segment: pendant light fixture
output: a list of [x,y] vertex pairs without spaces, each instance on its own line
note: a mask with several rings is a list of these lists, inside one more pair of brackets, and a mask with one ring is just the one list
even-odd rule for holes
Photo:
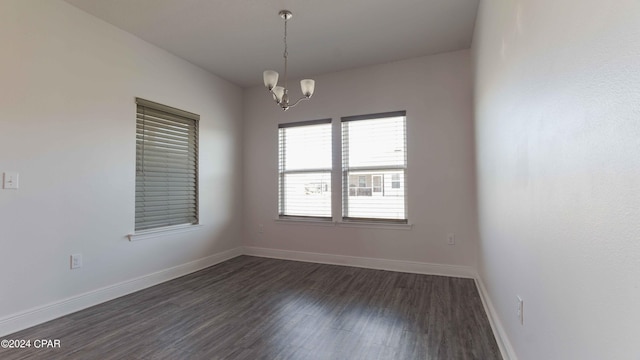
[[283,55],[284,61],[284,83],[282,87],[277,85],[279,76],[278,72],[271,70],[264,71],[263,76],[264,84],[271,94],[278,105],[285,111],[292,107],[296,106],[300,101],[309,99],[313,95],[315,86],[315,81],[311,79],[303,79],[300,83],[303,96],[293,103],[290,103],[287,85],[287,62],[288,58],[287,37],[287,21],[292,18],[292,13],[288,10],[280,10],[279,15],[284,21],[284,51]]

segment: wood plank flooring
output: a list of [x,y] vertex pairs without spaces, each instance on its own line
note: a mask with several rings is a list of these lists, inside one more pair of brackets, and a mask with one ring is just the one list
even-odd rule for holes
[[501,359],[497,346],[473,280],[279,260],[245,256],[241,256],[209,268],[4,337],[4,339],[59,339],[62,347],[51,349],[0,349],[0,359],[248,359],[364,359],[368,360],[383,359]]

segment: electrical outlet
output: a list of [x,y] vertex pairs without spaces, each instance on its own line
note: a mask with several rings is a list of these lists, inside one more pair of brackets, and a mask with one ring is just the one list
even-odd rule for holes
[[258,233],[263,233],[264,230],[263,225],[264,224],[259,224],[258,227]]
[[455,245],[455,234],[451,233],[450,233],[448,234],[447,235],[447,244],[450,245]]
[[82,266],[82,254],[72,254],[70,258],[71,262],[70,265],[71,269],[81,268]]
[[524,325],[523,303],[523,299],[519,296],[517,296],[517,316],[519,321],[521,325]]

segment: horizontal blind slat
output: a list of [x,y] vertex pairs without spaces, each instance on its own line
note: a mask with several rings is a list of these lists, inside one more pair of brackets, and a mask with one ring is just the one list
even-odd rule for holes
[[182,168],[193,168],[195,165],[195,161],[187,158],[182,159],[178,158],[167,158],[163,159],[155,157],[145,157],[145,168],[150,168],[154,167],[163,168],[169,167]]
[[181,214],[189,216],[193,216],[193,209],[191,205],[186,204],[181,206],[153,207],[148,207],[140,208],[136,210],[136,214],[145,217],[151,217],[155,216],[168,215],[166,216]]
[[136,135],[146,134],[149,136],[154,136],[161,137],[165,136],[170,137],[177,137],[181,138],[185,137],[191,137],[195,136],[193,129],[171,128],[166,127],[162,124],[150,124],[147,122],[143,121],[136,124]]
[[[185,155],[169,154],[155,155],[152,153],[150,154],[145,154],[144,156],[145,162],[162,162],[175,163],[182,164],[187,163],[193,166],[195,165],[195,157],[183,156]],[[136,155],[136,161],[142,161],[142,155]]]
[[138,106],[138,113],[142,113],[144,108],[144,114],[148,116],[157,118],[161,119],[170,120],[175,123],[191,124],[191,122],[199,120],[199,118],[197,119],[192,118],[183,116],[159,109],[157,109],[150,107]]
[[148,167],[140,168],[136,169],[136,173],[140,180],[147,180],[152,181],[177,179],[181,180],[184,179],[195,179],[197,174],[192,168],[175,168],[167,166],[163,167],[150,166]]
[[177,225],[188,224],[197,224],[197,218],[193,217],[182,217],[180,218],[174,218],[156,219],[150,220],[144,219],[144,221],[136,221],[136,230],[146,230],[161,227]]
[[146,177],[147,176],[151,177],[155,176],[170,177],[172,176],[181,178],[188,177],[195,177],[196,173],[194,169],[190,169],[186,170],[176,168],[168,167],[141,167],[140,170],[142,173],[141,175]]
[[144,147],[148,149],[153,148],[162,148],[175,149],[184,151],[188,150],[194,146],[195,140],[191,139],[184,138],[180,139],[173,139],[150,136],[150,135],[141,134],[137,136],[136,141],[136,146]]
[[151,215],[146,214],[142,215],[136,214],[137,218],[137,222],[145,223],[162,221],[181,222],[185,220],[196,218],[192,212],[182,212],[172,213],[166,212],[168,213],[161,214],[159,213]]
[[176,121],[151,115],[149,114],[137,113],[136,119],[136,123],[140,124],[143,122],[152,126],[162,127],[168,129],[178,131],[184,131],[188,132],[191,131],[192,125],[194,120]]
[[168,127],[163,124],[158,124],[147,121],[147,117],[136,123],[136,133],[140,134],[144,132],[153,133],[166,134],[176,136],[187,136],[191,133],[191,129],[187,128],[177,127]]
[[136,144],[161,144],[165,143],[169,144],[173,144],[181,146],[195,146],[195,142],[196,134],[187,134],[183,135],[178,133],[167,133],[155,131],[148,129],[141,130],[136,132]]

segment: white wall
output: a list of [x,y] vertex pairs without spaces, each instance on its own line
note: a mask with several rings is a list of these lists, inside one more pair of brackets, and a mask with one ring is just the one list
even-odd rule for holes
[[[241,89],[61,1],[45,0],[3,0],[0,5],[0,41],[3,49],[0,55],[0,172],[17,171],[20,175],[20,190],[0,190],[0,319],[97,289],[195,260],[239,246],[241,235],[241,147],[242,93]],[[135,133],[135,97],[140,97],[200,114],[200,216],[203,227],[196,231],[130,243],[125,237],[134,227]],[[69,256],[72,252],[84,254],[84,268],[69,270]]]
[[[245,126],[244,185],[245,246],[329,254],[468,266],[474,265],[477,236],[473,144],[471,73],[469,51],[465,50],[324,75],[316,77],[316,92],[311,100],[285,112],[280,111],[263,86],[245,90],[244,97]],[[273,220],[277,218],[278,141],[277,123],[328,118],[338,121],[343,116],[377,113],[397,110],[407,110],[408,148],[408,207],[409,221],[414,224],[413,230],[396,230],[284,224]],[[455,232],[458,243],[453,247],[446,244],[447,232]],[[289,80],[294,93],[299,92],[297,82]],[[258,224],[264,224],[264,233],[258,233]]]
[[[479,256],[481,275],[500,318],[519,359],[640,359],[640,351],[640,183],[640,2],[628,0],[603,1],[535,0],[484,0],[481,4],[473,47],[475,76],[475,99],[480,239]],[[525,324],[521,327],[516,318],[516,294],[524,298]]]

